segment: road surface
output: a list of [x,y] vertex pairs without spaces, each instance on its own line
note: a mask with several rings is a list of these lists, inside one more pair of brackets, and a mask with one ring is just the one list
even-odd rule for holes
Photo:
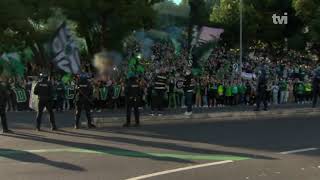
[[295,180],[320,180],[320,115],[313,115],[293,114],[277,117],[270,117],[262,115],[254,118],[231,119],[218,121],[213,118],[190,120],[183,119],[172,121],[145,121],[141,128],[121,128],[121,122],[113,122],[102,128],[92,130],[84,128],[79,130],[72,129],[73,118],[71,113],[63,113],[57,114],[57,121],[61,128],[59,132],[50,132],[45,118],[43,132],[37,132],[33,130],[32,122],[34,118],[34,113],[18,112],[9,114],[9,122],[15,133],[8,135],[0,135],[0,169],[1,179],[20,180],[86,180],[90,179],[99,180],[136,180],[140,179],[161,180],[174,180],[178,179],[189,180],[282,180],[286,179]]

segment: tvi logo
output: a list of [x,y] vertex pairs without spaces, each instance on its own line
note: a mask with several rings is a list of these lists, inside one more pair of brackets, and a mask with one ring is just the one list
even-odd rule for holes
[[275,24],[279,24],[281,25],[286,24],[284,25],[288,24],[288,12],[287,14],[285,11],[284,16],[278,16],[277,14],[273,14],[272,19],[273,19],[273,23]]

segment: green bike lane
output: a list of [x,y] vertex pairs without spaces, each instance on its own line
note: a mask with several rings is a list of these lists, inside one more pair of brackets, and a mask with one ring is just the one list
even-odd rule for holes
[[[2,176],[11,179],[43,179],[44,175],[48,179],[126,179],[138,176],[167,170],[187,167],[210,163],[228,161],[237,162],[251,159],[254,155],[245,153],[229,152],[221,150],[200,147],[199,145],[193,143],[173,141],[164,139],[146,138],[95,131],[80,130],[76,131],[68,129],[56,133],[46,132],[37,132],[22,130],[17,130],[15,134],[9,135],[1,135],[0,150],[0,172]],[[147,142],[153,143],[148,145],[138,145],[136,141]],[[154,144],[164,144],[160,147],[156,145],[152,146]],[[125,139],[129,141],[120,141]]]

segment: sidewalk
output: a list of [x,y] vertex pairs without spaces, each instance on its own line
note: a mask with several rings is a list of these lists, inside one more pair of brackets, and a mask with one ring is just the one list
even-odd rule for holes
[[[193,120],[200,120],[212,119],[216,121],[227,120],[234,120],[264,118],[290,116],[313,116],[320,115],[320,108],[310,108],[310,105],[303,105],[291,104],[289,105],[283,105],[275,106],[271,107],[269,111],[261,111],[257,112],[253,111],[254,107],[250,106],[225,107],[215,108],[211,109],[205,108],[194,109],[193,115],[189,116],[184,116],[184,109],[179,109],[176,111],[167,111],[163,112],[164,116],[151,116],[146,112],[141,113],[141,121],[154,121],[158,122],[169,121],[186,120],[189,122]],[[98,114],[94,117],[94,122],[97,126],[102,127],[111,123],[124,122],[125,118],[126,118],[125,114],[121,113],[113,116],[108,115]],[[132,119],[134,118],[132,113]]]

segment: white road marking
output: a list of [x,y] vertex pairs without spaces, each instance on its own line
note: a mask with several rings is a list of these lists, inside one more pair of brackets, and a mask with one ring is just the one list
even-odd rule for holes
[[144,175],[132,178],[126,179],[127,180],[138,180],[145,179],[157,176],[159,176],[167,174],[176,173],[176,172],[185,171],[193,169],[201,168],[206,167],[218,165],[230,163],[235,162],[231,160],[225,160],[227,161],[222,161],[210,163],[203,164],[192,166],[190,166],[182,168],[175,169],[163,171],[155,173]]
[[318,150],[320,148],[306,148],[304,149],[300,149],[288,151],[282,152],[279,153],[285,155],[287,154],[291,154],[303,152],[312,151]]

